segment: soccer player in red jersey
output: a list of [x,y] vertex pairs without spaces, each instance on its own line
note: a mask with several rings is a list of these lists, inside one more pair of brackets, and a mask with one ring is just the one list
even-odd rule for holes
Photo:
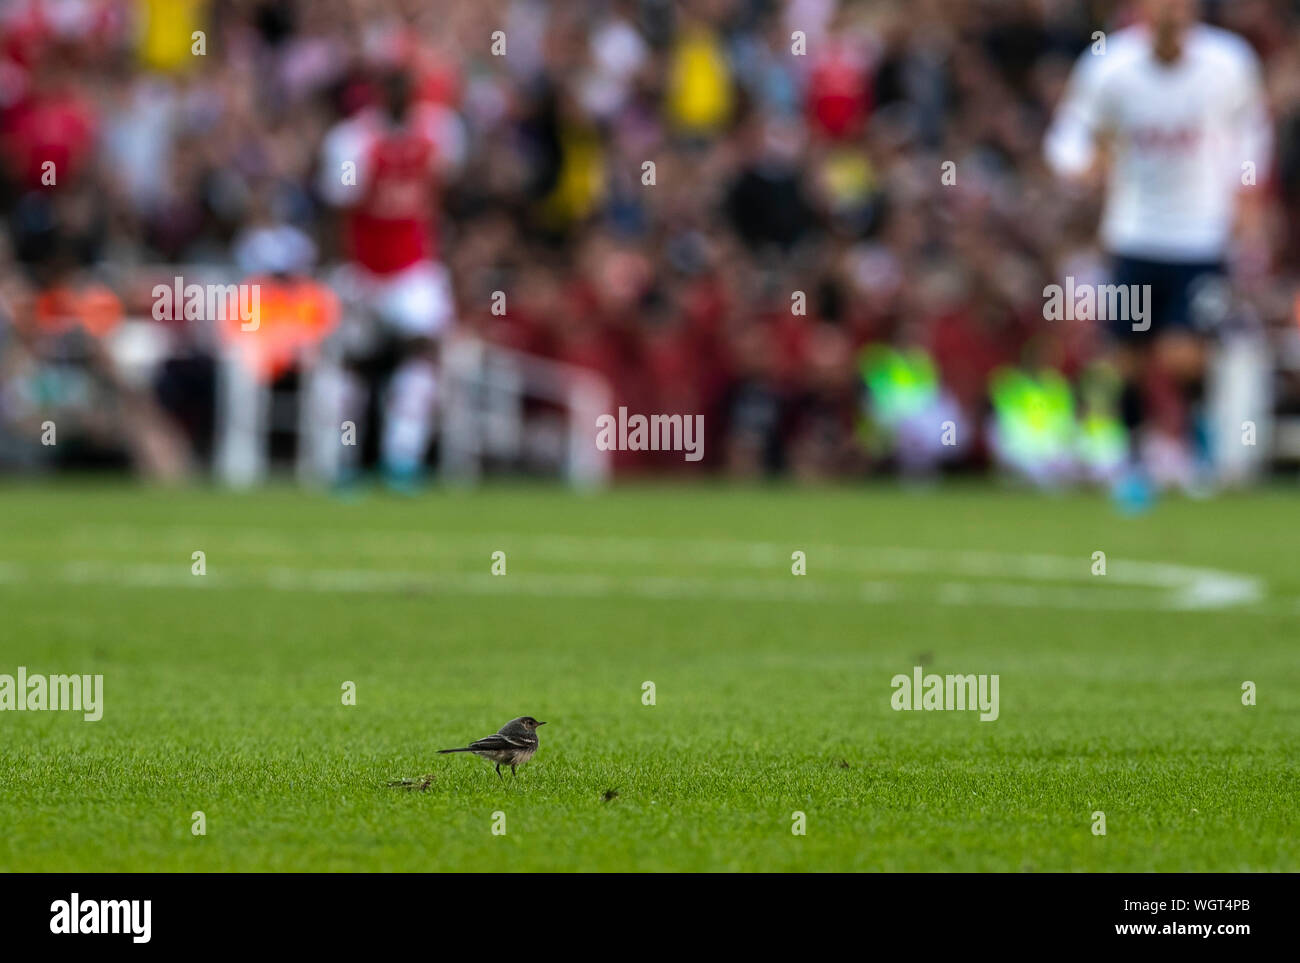
[[[446,107],[414,100],[414,79],[405,68],[389,68],[380,76],[380,102],[336,124],[323,142],[319,186],[326,200],[344,210],[344,233],[349,262],[339,281],[340,293],[360,314],[346,348],[351,361],[388,353],[396,354],[396,364],[384,393],[380,455],[385,478],[398,489],[418,485],[434,424],[438,383],[438,345],[454,321],[455,311],[448,270],[438,261],[436,210],[439,185],[459,167],[464,151],[464,132],[458,116]],[[351,363],[336,397],[343,417],[362,425],[365,394],[359,377],[366,367]],[[356,458],[356,447],[345,453]]]

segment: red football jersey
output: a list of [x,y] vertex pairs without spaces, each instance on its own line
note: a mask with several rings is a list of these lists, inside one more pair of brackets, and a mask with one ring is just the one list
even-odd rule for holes
[[351,258],[378,276],[394,273],[423,260],[435,260],[438,256],[436,238],[437,173],[441,162],[439,136],[442,115],[424,105],[415,108],[406,123],[397,127],[373,109],[339,125],[326,140],[326,177],[336,178],[341,165],[351,162],[356,164],[356,185],[329,185],[330,200],[348,207],[346,238]]
[[353,258],[375,274],[389,274],[436,256],[434,212],[435,197],[434,168],[436,148],[431,138],[420,130],[409,128],[379,132],[368,146],[367,179],[362,200],[350,213],[348,229],[349,245]]

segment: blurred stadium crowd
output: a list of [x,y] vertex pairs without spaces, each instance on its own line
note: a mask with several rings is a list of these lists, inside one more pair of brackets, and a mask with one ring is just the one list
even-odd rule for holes
[[[1002,366],[1054,370],[1076,384],[1100,350],[1095,323],[1043,320],[1043,288],[1065,276],[1104,277],[1096,236],[1099,195],[1055,181],[1042,160],[1042,137],[1073,61],[1099,31],[1125,23],[1122,0],[687,0],[446,0],[0,0],[0,459],[0,465],[125,464],[163,478],[199,469],[212,454],[215,336],[182,320],[162,323],[167,335],[143,375],[117,359],[133,356],[127,319],[151,319],[152,285],[206,264],[238,272],[324,272],[344,258],[338,217],[318,192],[323,140],[333,125],[376,98],[376,64],[408,66],[419,98],[455,111],[463,135],[458,166],[438,188],[437,247],[452,279],[458,332],[603,373],[629,410],[705,414],[707,466],[734,475],[853,476],[896,465],[901,455],[863,431],[865,347],[918,347],[932,364],[957,423],[980,426],[990,409],[990,379]],[[1295,285],[1300,259],[1300,4],[1264,0],[1207,3],[1206,18],[1247,36],[1262,60],[1276,135],[1267,244],[1240,251],[1233,265],[1238,316],[1270,345],[1280,405],[1300,411]],[[682,460],[620,451],[620,469],[682,469]],[[983,466],[990,455],[978,431],[957,455],[962,466]],[[58,447],[39,446],[40,424],[57,412]],[[57,185],[42,183],[42,161],[56,160]],[[506,313],[492,313],[494,291],[507,292]],[[492,33],[504,31],[505,56],[492,54]],[[75,348],[49,334],[77,328]],[[791,53],[796,30],[806,39],[806,55]],[[940,178],[945,161],[955,162],[955,184]],[[205,32],[205,53],[194,55],[194,31]]]

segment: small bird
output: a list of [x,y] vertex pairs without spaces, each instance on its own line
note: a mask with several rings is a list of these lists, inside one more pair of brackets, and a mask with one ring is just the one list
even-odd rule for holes
[[513,776],[517,776],[517,767],[529,761],[538,749],[537,727],[546,724],[528,716],[514,719],[504,725],[497,733],[478,740],[466,747],[440,750],[440,754],[463,752],[470,752],[496,763],[496,772],[502,779],[501,764],[509,764]]

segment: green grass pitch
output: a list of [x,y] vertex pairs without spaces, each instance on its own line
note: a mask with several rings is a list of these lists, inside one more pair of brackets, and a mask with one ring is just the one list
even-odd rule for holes
[[[1144,518],[1120,518],[1102,497],[1032,495],[979,486],[906,493],[895,488],[629,487],[587,497],[548,487],[505,486],[405,499],[376,492],[347,501],[284,487],[246,494],[60,483],[0,487],[0,673],[103,673],[104,718],[91,724],[72,712],[0,711],[0,871],[545,870],[838,870],[1175,871],[1300,870],[1300,498],[1280,488],[1198,502],[1170,498]],[[920,664],[930,673],[999,674],[1000,718],[982,723],[974,712],[893,711],[890,680]],[[538,755],[512,782],[472,755],[436,756],[528,713],[546,721]],[[428,775],[425,792],[386,788],[388,779]],[[791,574],[792,552],[806,552],[807,575]],[[1257,705],[1242,705],[1243,682],[1256,683]],[[1106,552],[1107,574],[1091,574],[1095,551]],[[493,552],[505,552],[506,575],[491,574]],[[193,812],[205,814],[207,835],[191,834]],[[192,575],[193,552],[203,551],[207,574]],[[806,814],[806,836],[792,834],[794,812]],[[1093,812],[1105,812],[1106,835],[1093,835]],[[356,684],[356,706],[343,705],[343,683]],[[643,705],[643,682],[654,682],[656,705]],[[493,835],[494,813],[505,813],[505,835]]]

